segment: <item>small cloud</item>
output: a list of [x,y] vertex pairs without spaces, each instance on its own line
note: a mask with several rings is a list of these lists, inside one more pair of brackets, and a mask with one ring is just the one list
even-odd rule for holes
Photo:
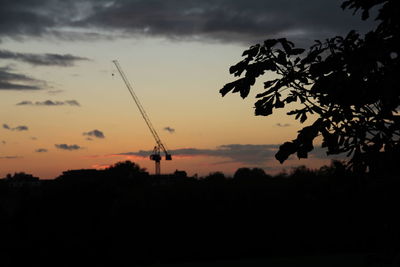
[[81,147],[80,146],[75,144],[71,145],[63,144],[55,144],[55,147],[62,150],[70,150],[68,151],[79,150],[83,148]]
[[101,138],[105,138],[104,133],[99,130],[96,129],[88,132],[84,132],[83,135],[91,137]]
[[44,148],[38,148],[40,149],[36,149],[35,152],[40,153],[48,152],[48,150]]
[[93,139],[89,137],[87,137],[86,140],[91,141],[93,141]]
[[37,140],[37,137],[31,137],[31,140]]
[[281,127],[288,127],[292,125],[288,123],[280,124],[282,123],[277,123],[276,126]]
[[25,105],[34,106],[61,106],[65,105],[76,106],[80,106],[79,102],[75,100],[58,101],[46,100],[44,101],[38,101],[34,102],[30,101],[23,101],[16,104],[17,105],[21,106]]
[[21,131],[27,131],[28,129],[28,127],[26,126],[18,126],[16,127],[12,130]]
[[1,142],[4,146],[6,143],[6,141],[2,140]]
[[23,158],[21,156],[0,156],[0,159],[14,159]]
[[27,126],[23,125],[18,126],[14,128],[11,127],[7,124],[3,124],[3,128],[11,131],[28,131],[29,128]]
[[58,94],[63,92],[65,90],[50,90],[46,93],[53,94]]
[[166,127],[165,127],[162,129],[172,134],[173,133],[175,132],[175,129],[172,128],[168,126]]

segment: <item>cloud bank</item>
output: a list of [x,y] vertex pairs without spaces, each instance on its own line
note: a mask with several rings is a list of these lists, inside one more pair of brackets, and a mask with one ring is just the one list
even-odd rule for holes
[[52,0],[33,1],[29,0],[2,1],[0,5],[0,37],[22,38],[26,36],[42,36],[51,34],[61,38],[75,34],[75,38],[88,38],[87,34],[81,35],[82,30],[91,32],[96,37],[96,30],[109,33],[117,31],[129,35],[138,35],[164,37],[171,39],[187,39],[245,43],[250,44],[268,38],[279,36],[283,36],[298,40],[312,40],[345,33],[351,28],[364,30],[371,25],[360,22],[358,16],[353,17],[351,11],[343,12],[340,8],[340,1],[334,0],[234,0],[138,0],[134,1],[124,0],[115,1],[103,0],[72,0],[68,1]]
[[[179,156],[205,156],[226,158],[233,162],[238,162],[248,164],[262,164],[269,160],[273,159],[279,145],[268,145],[232,144],[227,145],[222,145],[214,149],[207,149],[187,148],[171,150],[169,151],[172,155]],[[145,151],[141,150],[137,152],[128,152],[116,154],[116,155],[127,156],[133,156],[148,157],[153,151]]]
[[[272,161],[276,162],[275,155],[279,148],[280,144],[262,144],[258,145],[250,144],[229,144],[219,146],[214,149],[208,149],[188,148],[169,150],[169,151],[173,156],[180,156],[185,157],[190,156],[194,157],[198,156],[217,157],[225,159],[224,163],[240,163],[249,166],[266,166],[267,163]],[[318,159],[343,159],[343,156],[338,155],[328,156],[326,154],[326,150],[316,145],[313,151],[309,153],[309,158]],[[115,154],[112,156],[136,156],[146,158],[153,152],[149,150],[147,151],[141,150],[134,152],[127,152]],[[291,156],[291,158],[295,158],[295,156]]]

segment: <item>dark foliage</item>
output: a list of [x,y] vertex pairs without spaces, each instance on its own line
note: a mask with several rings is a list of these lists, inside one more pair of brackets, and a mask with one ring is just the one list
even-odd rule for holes
[[368,19],[370,9],[374,7],[380,8],[376,19],[379,23],[377,27],[363,36],[352,30],[345,37],[338,36],[322,41],[317,41],[307,50],[299,48],[285,38],[267,40],[262,44],[254,45],[243,53],[244,59],[229,69],[230,73],[239,76],[245,76],[225,85],[220,91],[223,96],[230,92],[239,92],[242,98],[247,97],[256,80],[266,73],[274,73],[277,78],[264,82],[265,91],[256,95],[255,115],[268,116],[276,109],[283,108],[295,104],[287,114],[293,116],[302,123],[312,118],[314,122],[300,130],[296,139],[282,144],[275,158],[282,163],[292,154],[297,154],[298,158],[307,158],[309,152],[313,150],[313,140],[321,135],[323,140],[322,146],[327,148],[327,154],[336,154],[345,153],[353,158],[350,163],[354,170],[363,172],[369,167],[370,171],[380,172],[384,170],[394,172],[399,171],[393,159],[400,157],[400,117],[398,113],[400,102],[400,90],[398,85],[400,42],[400,8],[397,0],[348,0],[341,5],[343,9],[362,10],[362,19]]
[[139,171],[123,178],[107,170],[101,171],[92,170],[70,171],[55,180],[40,180],[35,183],[14,184],[8,179],[0,179],[0,226],[2,230],[0,250],[1,266],[133,266],[163,263],[231,259],[285,257],[296,255],[327,255],[341,253],[363,255],[367,265],[371,254],[380,265],[385,262],[396,263],[396,255],[400,255],[400,221],[395,211],[400,200],[398,179],[379,179],[366,176],[356,176],[345,169],[342,163],[336,162],[315,171],[300,166],[285,176],[270,177],[257,169],[239,169],[233,178],[227,178],[221,173],[213,173],[202,179],[185,178],[172,175],[160,177],[147,176],[145,180],[137,164],[123,163],[114,166],[132,166]]

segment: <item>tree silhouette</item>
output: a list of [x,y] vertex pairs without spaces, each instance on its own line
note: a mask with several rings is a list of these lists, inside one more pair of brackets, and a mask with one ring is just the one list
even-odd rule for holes
[[264,82],[264,91],[256,96],[255,115],[268,116],[275,110],[297,103],[287,114],[293,116],[303,124],[313,113],[314,122],[300,130],[296,139],[282,144],[275,157],[282,163],[292,154],[297,153],[298,158],[307,158],[309,152],[313,150],[313,141],[318,136],[322,136],[322,147],[327,147],[327,154],[337,154],[344,153],[351,157],[350,164],[354,170],[365,171],[367,167],[373,170],[377,162],[390,162],[400,154],[400,118],[398,114],[400,102],[400,92],[397,80],[399,71],[400,25],[399,20],[400,8],[397,0],[349,0],[343,2],[342,9],[353,9],[354,13],[361,9],[363,20],[369,19],[369,10],[374,7],[379,9],[376,19],[379,23],[377,27],[362,36],[352,29],[345,37],[338,36],[322,41],[315,41],[306,54],[304,49],[295,47],[293,43],[284,38],[267,40],[263,43],[252,46],[243,53],[244,59],[229,69],[230,73],[240,77],[244,72],[245,76],[225,85],[220,91],[223,96],[230,92],[239,92],[242,98],[246,98],[258,78],[268,72],[274,73],[277,78]]

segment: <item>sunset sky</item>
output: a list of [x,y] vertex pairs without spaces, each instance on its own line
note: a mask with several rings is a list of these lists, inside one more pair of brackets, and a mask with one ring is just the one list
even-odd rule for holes
[[285,37],[306,48],[315,40],[346,33],[353,28],[364,32],[369,26],[360,21],[358,16],[340,9],[341,1],[331,0],[182,0],[45,0],[41,1],[23,0],[0,0],[0,178],[10,173],[23,171],[45,179],[57,177],[64,170],[86,168],[102,168],[119,161],[130,159],[153,173],[154,163],[147,158],[155,142],[112,62],[118,60],[163,141],[173,156],[173,160],[161,163],[162,174],[184,169],[190,174],[204,175],[219,170],[231,175],[238,167],[259,167],[272,174],[299,165],[317,167],[330,162],[320,149],[305,160],[293,158],[282,165],[273,158],[279,144],[294,139],[301,126],[282,110],[269,117],[254,117],[254,95],[262,89],[262,79],[248,98],[243,100],[237,95],[230,94],[222,98],[218,91],[227,83],[235,79],[228,72],[229,67],[241,60],[241,53],[251,45],[269,38]]

